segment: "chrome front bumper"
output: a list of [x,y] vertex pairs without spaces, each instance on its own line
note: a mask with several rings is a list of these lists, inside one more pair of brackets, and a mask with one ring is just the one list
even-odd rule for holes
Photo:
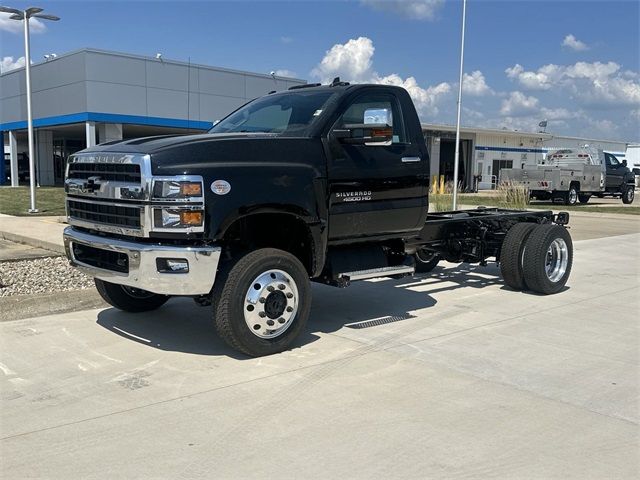
[[[66,253],[72,265],[89,275],[108,282],[133,287],[160,294],[171,295],[204,295],[209,293],[214,283],[221,252],[221,247],[186,247],[125,241],[88,234],[67,226],[63,234]],[[101,268],[83,262],[77,259],[74,253],[74,244],[78,247],[85,246],[126,255],[128,259],[128,273]],[[159,272],[158,259],[179,259],[188,261],[188,272],[180,273]]]

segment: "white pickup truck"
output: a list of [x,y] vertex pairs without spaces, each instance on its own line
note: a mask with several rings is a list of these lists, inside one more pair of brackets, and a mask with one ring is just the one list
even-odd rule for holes
[[601,197],[606,195],[620,197],[623,203],[628,204],[632,203],[634,198],[635,174],[628,169],[625,161],[621,162],[613,155],[600,150],[592,149],[586,147],[581,149],[563,149],[548,155],[542,163],[521,169],[501,169],[500,174],[500,182],[513,182],[525,185],[529,190],[531,198],[542,200],[551,200],[569,205],[588,202],[592,195]]

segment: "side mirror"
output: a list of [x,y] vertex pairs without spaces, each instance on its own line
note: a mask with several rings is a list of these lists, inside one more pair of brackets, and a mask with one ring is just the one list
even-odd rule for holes
[[627,167],[627,160],[625,159],[623,160],[622,161],[622,165],[625,167]]
[[346,144],[390,144],[393,138],[393,131],[392,127],[386,124],[348,124],[342,128],[333,130],[332,132],[335,138],[340,142]]

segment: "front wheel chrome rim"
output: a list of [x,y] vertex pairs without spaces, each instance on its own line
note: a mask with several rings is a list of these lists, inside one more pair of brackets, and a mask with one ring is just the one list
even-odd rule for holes
[[576,190],[572,189],[569,193],[569,201],[571,204],[576,203],[578,195]]
[[437,253],[425,251],[426,250],[417,250],[415,256],[419,262],[424,263],[428,263],[432,261],[437,255]]
[[562,279],[567,269],[569,258],[568,247],[565,241],[561,238],[556,238],[550,245],[546,254],[545,265],[545,272],[549,280],[555,283]]
[[281,335],[290,327],[296,316],[298,305],[298,290],[295,282],[291,276],[285,271],[273,269],[264,272],[254,279],[247,291],[244,298],[244,319],[250,331],[259,338],[272,339]]

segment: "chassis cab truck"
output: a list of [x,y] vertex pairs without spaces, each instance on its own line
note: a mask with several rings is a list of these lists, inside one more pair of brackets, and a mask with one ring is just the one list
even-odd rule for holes
[[215,125],[208,134],[154,137],[105,143],[70,156],[65,180],[68,227],[63,234],[69,262],[93,277],[100,295],[111,305],[127,312],[145,312],[161,307],[171,296],[188,296],[212,310],[212,322],[220,336],[232,347],[250,356],[268,355],[288,349],[305,327],[311,304],[311,280],[342,288],[354,281],[383,276],[396,277],[428,272],[441,260],[486,264],[489,258],[499,261],[506,284],[515,289],[551,294],[562,290],[570,274],[573,251],[565,213],[484,209],[428,214],[429,158],[416,111],[408,93],[402,88],[379,85],[350,85],[337,79],[330,85],[308,85],[264,96],[246,104]]

